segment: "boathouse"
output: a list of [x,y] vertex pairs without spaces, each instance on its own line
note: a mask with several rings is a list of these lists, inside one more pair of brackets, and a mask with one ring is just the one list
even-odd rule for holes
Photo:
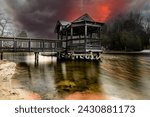
[[97,22],[92,19],[88,14],[84,14],[84,15],[78,18],[72,22],[62,21],[58,21],[55,28],[55,32],[57,35],[57,39],[61,41],[60,42],[58,45],[61,49],[66,51],[68,53],[87,53],[91,52],[96,53],[102,52],[101,47],[101,35],[102,25],[103,27],[104,23]]

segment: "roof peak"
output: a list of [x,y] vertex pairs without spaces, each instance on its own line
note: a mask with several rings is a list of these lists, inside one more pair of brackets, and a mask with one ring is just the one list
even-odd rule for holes
[[85,21],[89,21],[96,22],[92,19],[94,18],[90,18],[92,17],[87,13],[84,14],[72,22],[75,22]]

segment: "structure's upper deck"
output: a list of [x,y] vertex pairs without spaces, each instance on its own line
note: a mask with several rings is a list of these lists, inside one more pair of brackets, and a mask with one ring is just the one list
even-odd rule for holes
[[[97,27],[98,28],[104,25],[104,23],[94,21],[88,14],[84,14],[84,15],[78,18],[72,22],[62,21],[58,21],[55,28],[55,33],[63,33],[64,35],[64,30],[67,31],[65,30],[70,30],[71,27],[81,27],[86,25],[92,27],[90,28],[95,27],[96,28]],[[69,31],[68,33],[70,33]]]

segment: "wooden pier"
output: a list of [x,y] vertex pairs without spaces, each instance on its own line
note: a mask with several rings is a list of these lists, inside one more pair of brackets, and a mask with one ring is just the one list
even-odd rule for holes
[[94,60],[99,60],[101,57],[102,50],[101,49],[101,33],[102,27],[105,23],[96,22],[87,14],[85,14],[72,22],[60,21],[58,21],[55,28],[55,32],[57,35],[57,39],[55,40],[40,38],[34,38],[14,37],[0,37],[0,58],[3,59],[3,53],[6,52],[34,52],[35,54],[35,61],[38,62],[38,56],[40,52],[48,52],[57,53],[57,58],[60,59],[68,59],[77,60],[81,59]]
[[40,52],[61,52],[62,50],[63,49],[58,46],[61,41],[59,40],[52,40],[48,39],[32,38],[10,37],[0,37],[0,58],[2,61],[3,57],[3,53],[8,52],[34,52],[35,54],[35,60],[37,64],[38,60],[39,57],[38,56]]

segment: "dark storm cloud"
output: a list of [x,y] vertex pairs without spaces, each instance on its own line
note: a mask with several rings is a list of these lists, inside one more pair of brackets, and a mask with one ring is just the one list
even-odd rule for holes
[[15,21],[19,22],[22,26],[22,28],[26,30],[35,34],[37,34],[34,36],[42,36],[46,37],[48,36],[52,36],[54,31],[54,27],[56,23],[57,20],[60,19],[66,20],[65,18],[69,9],[71,9],[72,5],[74,5],[72,1],[73,0],[7,0],[7,3],[11,9],[15,18]]
[[144,16],[149,17],[150,17],[150,1],[149,3],[147,2],[148,3],[144,5],[142,12]]
[[[38,36],[45,37],[54,37],[54,30],[57,20],[69,20],[74,18],[75,17],[77,18],[79,14],[81,15],[85,12],[87,11],[86,6],[89,6],[95,3],[98,3],[104,1],[111,1],[109,0],[5,0],[8,7],[7,7],[11,12],[12,18],[13,16],[16,23],[16,24],[20,24],[22,27],[22,29],[34,34],[35,37],[40,37]],[[128,1],[128,7],[137,9],[138,8],[139,10],[139,6],[142,7],[149,0],[121,0],[124,1]],[[148,6],[145,6],[145,12],[147,13],[148,9],[149,10]],[[114,0],[110,0],[112,1]]]

